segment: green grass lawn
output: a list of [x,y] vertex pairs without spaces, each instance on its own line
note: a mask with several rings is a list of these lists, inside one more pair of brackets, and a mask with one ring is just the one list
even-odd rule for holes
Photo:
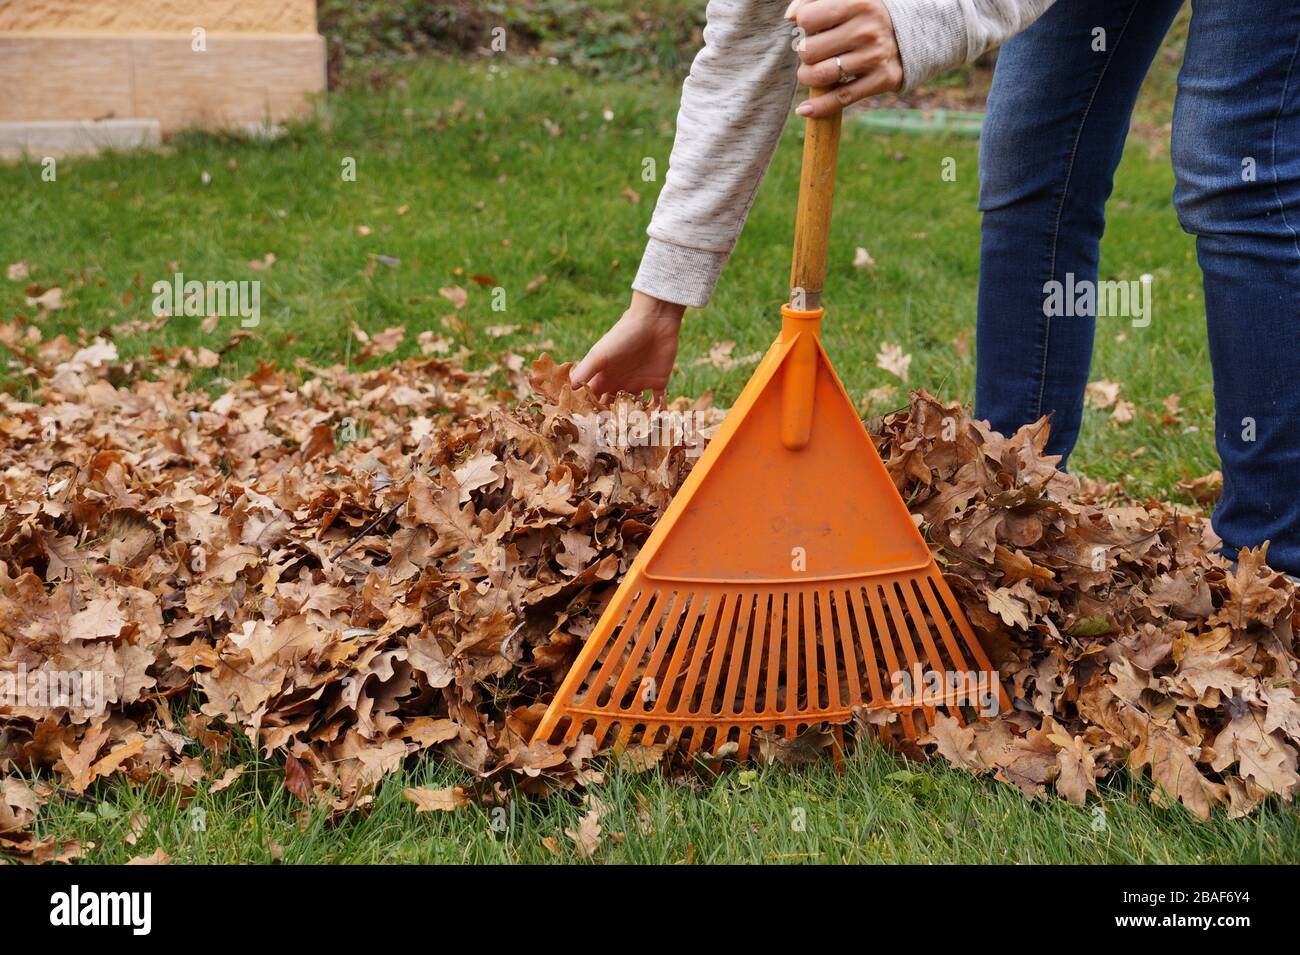
[[[885,862],[932,863],[1276,863],[1293,861],[1300,852],[1300,830],[1293,811],[1269,807],[1250,819],[1233,820],[1220,813],[1204,824],[1179,807],[1166,810],[1150,805],[1147,785],[1125,781],[1101,788],[1102,800],[1081,808],[1060,800],[1027,801],[1013,787],[975,780],[962,772],[936,765],[907,766],[888,752],[875,748],[848,759],[841,774],[829,763],[795,770],[774,767],[730,771],[696,785],[671,784],[660,775],[614,774],[594,791],[606,807],[595,861],[628,863]],[[575,830],[586,808],[572,799],[510,798],[496,811],[471,806],[452,813],[419,813],[401,794],[407,785],[445,786],[465,782],[458,770],[427,761],[384,783],[370,812],[331,821],[323,810],[308,810],[283,788],[281,767],[257,763],[228,790],[183,804],[178,790],[107,786],[94,801],[56,800],[45,809],[39,831],[95,843],[87,858],[117,864],[162,848],[176,863],[463,863],[583,861],[565,830]]]
[[[162,153],[60,162],[55,182],[42,181],[39,164],[0,167],[0,190],[10,227],[0,232],[0,263],[30,262],[32,282],[65,287],[69,304],[42,321],[43,334],[86,334],[134,319],[149,320],[152,283],[177,271],[201,280],[261,279],[262,324],[198,383],[240,375],[261,360],[351,361],[357,347],[350,330],[407,325],[406,342],[390,359],[416,352],[416,333],[443,327],[454,308],[438,289],[455,284],[469,290],[459,337],[478,354],[550,340],[558,360],[575,359],[623,309],[671,147],[677,92],[668,86],[592,81],[555,66],[437,60],[392,69],[386,84],[330,97],[318,121],[273,142],[187,136]],[[1094,831],[1095,807],[1024,799],[1013,789],[939,767],[911,767],[876,751],[851,761],[842,776],[829,767],[727,774],[696,789],[616,774],[599,792],[609,808],[602,859],[630,861],[1283,861],[1299,855],[1300,816],[1272,803],[1250,819],[1197,822],[1179,808],[1153,808],[1144,782],[1121,779],[1105,790],[1105,829]],[[875,412],[905,403],[905,387],[874,363],[882,340],[913,354],[909,385],[970,401],[974,358],[957,340],[973,335],[978,239],[976,146],[972,140],[883,137],[848,125],[844,139],[828,281],[825,343],[853,395],[893,383],[898,395]],[[38,827],[96,843],[88,858],[115,862],[162,847],[177,861],[268,860],[276,843],[286,861],[541,861],[555,857],[541,840],[574,825],[579,809],[568,799],[516,804],[514,822],[498,833],[480,809],[420,817],[401,797],[402,781],[383,787],[372,813],[335,823],[303,811],[281,787],[281,767],[256,761],[230,790],[195,800],[207,810],[205,831],[195,831],[177,793],[106,785],[87,800],[55,799]],[[1173,497],[1175,482],[1213,469],[1212,403],[1199,277],[1191,241],[1174,221],[1169,164],[1135,144],[1120,171],[1103,253],[1102,277],[1154,276],[1154,320],[1144,329],[1117,318],[1101,320],[1093,376],[1120,382],[1138,417],[1124,427],[1091,410],[1073,466],[1089,476],[1125,481],[1130,494]],[[799,127],[792,123],[711,307],[687,316],[674,391],[733,399],[753,368],[695,364],[717,340],[734,339],[738,356],[763,350],[776,332],[786,287],[799,156]],[[117,338],[123,356],[181,344],[222,346],[239,324],[230,318],[206,334],[196,319],[175,318],[160,331]],[[0,281],[0,316],[33,315],[21,283]],[[411,769],[419,783],[458,780],[455,770],[430,764]],[[1167,395],[1180,395],[1184,426],[1171,428],[1159,419]],[[487,275],[505,291],[505,309],[494,312],[492,292],[469,279]],[[878,265],[873,275],[852,265],[855,247],[866,247]],[[150,819],[134,846],[123,839],[136,812]],[[945,156],[957,160],[956,182],[940,178]],[[356,160],[356,182],[341,177],[346,157]],[[269,254],[276,263],[260,273],[247,264]],[[486,331],[501,324],[521,327],[502,339]],[[22,393],[23,379],[9,367],[6,385]],[[647,158],[657,166],[657,182],[642,181]],[[573,845],[560,835],[560,856],[572,858]]]

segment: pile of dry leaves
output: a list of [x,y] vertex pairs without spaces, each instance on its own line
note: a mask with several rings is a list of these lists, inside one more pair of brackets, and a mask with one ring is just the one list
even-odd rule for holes
[[1152,775],[1156,800],[1170,795],[1204,818],[1217,803],[1243,815],[1272,793],[1289,801],[1296,790],[1300,728],[1294,624],[1300,605],[1294,583],[1265,565],[1266,549],[1242,551],[1236,568],[1216,553],[1219,543],[1207,520],[1183,507],[1155,502],[1102,505],[1088,502],[1076,478],[1060,473],[1042,452],[1048,432],[1045,420],[1004,438],[960,410],[918,392],[907,411],[885,419],[879,442],[891,474],[921,518],[956,591],[1013,696],[1013,714],[965,729],[941,718],[932,742],[955,765],[1010,781],[1034,795],[1050,783],[1066,798],[1081,804],[1099,777],[1122,765]]
[[[9,343],[28,362],[27,401],[0,392],[0,688],[36,688],[48,674],[101,673],[105,708],[11,695],[0,706],[0,851],[44,860],[74,851],[30,832],[51,778],[76,794],[111,774],[193,790],[229,785],[231,734],[246,734],[265,753],[284,757],[289,788],[340,810],[367,806],[379,781],[414,754],[432,749],[482,777],[541,791],[583,779],[592,751],[526,745],[541,708],[693,460],[684,447],[612,447],[600,440],[592,397],[569,390],[563,370],[543,357],[526,374],[517,355],[481,372],[467,372],[456,357],[416,360],[365,373],[300,364],[291,371],[264,366],[215,397],[189,386],[193,355],[158,354],[146,363],[121,361],[110,341],[77,348],[61,339]],[[1103,506],[1082,501],[1077,483],[1041,455],[1044,423],[1007,438],[919,392],[908,410],[879,422],[877,439],[894,479],[925,522],[939,557],[1016,699],[1011,715],[966,729],[941,719],[929,744],[957,765],[1081,802],[1100,776],[1127,762],[1201,816],[1221,802],[1237,813],[1295,789],[1300,710],[1295,694],[1294,588],[1251,553],[1231,573],[1203,519],[1166,504]],[[465,794],[412,792],[426,808],[452,808]],[[719,417],[705,400],[688,409]]]

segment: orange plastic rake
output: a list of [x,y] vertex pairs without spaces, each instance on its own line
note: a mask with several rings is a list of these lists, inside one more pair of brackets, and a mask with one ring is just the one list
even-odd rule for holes
[[550,704],[533,740],[574,740],[583,732],[624,744],[674,742],[689,753],[727,748],[744,760],[758,728],[789,738],[811,724],[849,722],[858,708],[886,735],[917,736],[942,708],[960,721],[974,674],[981,674],[1005,709],[1006,695],[892,482],[820,342],[821,300],[840,127],[839,115],[807,122],[793,259],[791,305],[783,306],[781,332],[637,557]]

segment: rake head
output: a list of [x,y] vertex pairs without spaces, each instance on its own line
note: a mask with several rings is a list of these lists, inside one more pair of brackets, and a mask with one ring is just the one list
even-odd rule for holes
[[782,330],[690,475],[654,529],[549,706],[533,741],[572,741],[584,733],[625,745],[673,742],[688,753],[732,751],[744,759],[760,729],[789,739],[807,726],[861,719],[887,736],[916,737],[932,724],[940,708],[960,721],[971,703],[986,711],[1009,705],[1000,683],[928,550],[821,346],[820,333],[832,197],[841,126],[839,114],[807,120],[790,286],[792,304],[782,308]]
[[944,711],[961,722],[971,710],[1003,710],[1008,700],[984,652],[913,522],[819,342],[821,312],[785,308],[783,330],[633,564],[545,713],[533,740],[572,741],[584,733],[619,745],[671,743],[688,754],[725,750],[745,759],[759,730],[789,739],[808,726],[863,721],[886,737],[916,738]]

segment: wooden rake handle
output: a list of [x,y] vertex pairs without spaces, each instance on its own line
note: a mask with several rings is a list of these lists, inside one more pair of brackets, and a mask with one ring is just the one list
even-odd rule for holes
[[[790,451],[800,451],[808,445],[812,436],[819,347],[816,339],[820,332],[822,294],[827,264],[829,231],[841,126],[841,113],[829,117],[808,119],[806,124],[791,276],[790,306],[782,310],[782,339],[792,340],[785,364],[782,397],[781,443]],[[828,90],[813,88],[812,96],[822,95]]]
[[[814,310],[820,307],[827,263],[828,243],[841,125],[841,112],[836,112],[833,116],[807,119],[797,211],[793,259],[790,284],[792,306],[806,310]],[[829,89],[815,88],[810,91],[813,97],[827,93]]]

